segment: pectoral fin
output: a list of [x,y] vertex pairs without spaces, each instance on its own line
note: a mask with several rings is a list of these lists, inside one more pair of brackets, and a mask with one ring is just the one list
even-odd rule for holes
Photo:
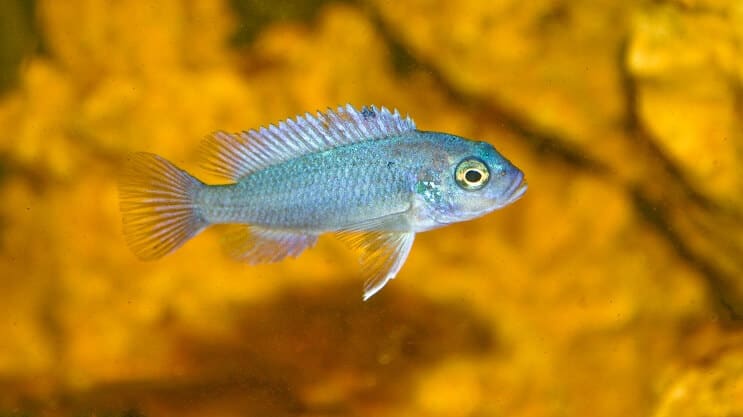
[[350,231],[349,231],[340,231],[336,235],[351,247],[359,256],[365,278],[363,300],[367,300],[381,289],[387,282],[395,277],[404,263],[413,244],[415,233],[411,232]]

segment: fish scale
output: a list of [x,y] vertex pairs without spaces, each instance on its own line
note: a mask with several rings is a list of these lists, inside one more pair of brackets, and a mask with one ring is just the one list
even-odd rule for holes
[[[404,171],[388,167],[386,161],[394,157],[378,149],[372,158],[357,158],[360,151],[350,144],[344,151],[337,154],[315,155],[275,166],[250,176],[236,184],[217,188],[204,188],[203,214],[209,223],[246,223],[270,227],[310,229],[316,231],[336,231],[341,225],[358,223],[372,216],[382,216],[409,206],[412,197],[410,191],[413,185]],[[394,147],[395,143],[406,138],[389,138],[390,146]],[[212,206],[223,208],[229,206],[235,209],[211,210]],[[339,178],[345,181],[329,182],[328,178]],[[404,164],[400,161],[396,161],[397,168]]]
[[368,106],[358,110],[348,105],[314,115],[308,114],[267,127],[236,134],[217,132],[203,143],[205,168],[232,182],[224,185],[206,185],[158,155],[139,153],[130,156],[121,177],[120,190],[125,239],[136,255],[145,260],[155,259],[170,253],[211,224],[231,224],[224,238],[228,252],[237,259],[251,263],[276,262],[288,256],[296,256],[315,243],[319,235],[332,232],[358,253],[365,279],[363,299],[368,299],[396,276],[407,257],[417,233],[476,218],[514,202],[527,191],[523,173],[487,143],[474,141],[446,133],[419,131],[411,119],[382,107]]

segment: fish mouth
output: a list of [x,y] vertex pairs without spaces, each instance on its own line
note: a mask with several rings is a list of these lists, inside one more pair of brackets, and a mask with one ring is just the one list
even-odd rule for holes
[[504,194],[506,197],[504,202],[502,203],[502,207],[509,205],[513,203],[523,196],[527,189],[528,185],[524,178],[524,174],[519,171],[517,176]]

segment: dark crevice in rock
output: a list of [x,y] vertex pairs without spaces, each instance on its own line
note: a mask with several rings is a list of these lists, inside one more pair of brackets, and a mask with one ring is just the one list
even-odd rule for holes
[[471,109],[473,114],[478,114],[489,123],[503,127],[526,140],[537,154],[548,156],[559,160],[572,166],[603,175],[608,174],[610,168],[606,164],[587,155],[561,135],[536,126],[517,112],[487,98],[463,91],[452,84],[442,72],[432,63],[419,56],[415,56],[405,44],[393,32],[380,15],[373,10],[369,10],[370,15],[383,38],[389,50],[393,52],[393,62],[405,62],[406,68],[414,68],[428,74],[442,91],[458,106]]
[[638,111],[638,91],[636,80],[629,72],[625,64],[628,45],[628,40],[625,40],[622,45],[618,62],[620,80],[625,97],[625,119],[624,128],[628,138],[635,141],[635,145],[650,155],[660,166],[663,171],[671,177],[673,184],[679,186],[687,198],[700,207],[710,211],[718,211],[722,208],[714,201],[710,199],[694,188],[678,166],[658,147],[657,142],[641,121]]
[[736,321],[743,319],[743,315],[741,311],[740,294],[736,294],[738,290],[729,284],[730,280],[723,271],[716,267],[714,262],[696,253],[684,240],[668,220],[671,216],[666,208],[652,199],[642,190],[636,187],[632,192],[633,201],[637,209],[642,215],[654,228],[669,243],[679,256],[687,261],[705,277],[707,286],[712,296],[712,303],[717,306],[719,312],[724,314],[725,318]]
[[260,33],[267,27],[280,22],[311,22],[327,3],[354,3],[354,0],[316,0],[294,1],[276,1],[272,2],[263,0],[230,0],[230,5],[238,20],[237,29],[230,40],[231,45],[240,47],[252,43],[256,37]]
[[[251,415],[269,416],[324,415],[356,415],[370,404],[400,405],[405,403],[415,391],[416,381],[425,370],[451,357],[478,359],[482,356],[508,357],[509,352],[490,322],[462,303],[439,303],[392,287],[366,304],[348,294],[358,294],[359,282],[349,279],[338,285],[290,289],[269,300],[232,306],[231,312],[235,319],[230,335],[206,335],[186,329],[172,329],[177,340],[171,355],[175,372],[156,378],[135,378],[98,384],[88,390],[63,390],[54,394],[56,407],[66,415],[117,414],[136,405],[146,416],[157,410],[167,415],[198,415],[192,408],[219,410],[221,414],[238,415],[244,410],[251,410]],[[7,385],[0,379],[0,405],[3,393],[17,395],[18,385]],[[317,387],[333,395],[316,397],[311,394]],[[30,404],[25,408],[41,412],[46,404]]]
[[[726,209],[697,190],[686,177],[680,167],[676,164],[659,148],[657,140],[642,122],[638,112],[638,84],[625,65],[628,41],[624,40],[618,60],[619,72],[621,76],[622,90],[625,94],[625,131],[628,139],[634,141],[634,146],[650,157],[657,169],[653,183],[663,183],[665,187],[650,187],[642,188],[631,186],[630,191],[638,211],[672,247],[680,257],[690,263],[704,278],[713,301],[718,307],[722,307],[726,317],[730,320],[739,321],[743,319],[743,297],[734,271],[727,271],[719,266],[716,260],[702,253],[687,242],[689,236],[683,236],[679,230],[691,230],[686,233],[701,237],[710,246],[720,249],[719,255],[733,260],[741,258],[742,248],[722,234],[711,232],[715,230],[726,230],[725,223],[735,224],[740,215]],[[702,211],[705,218],[718,220],[711,230],[704,230],[703,222],[694,220],[700,216],[694,214],[696,211]],[[689,224],[680,225],[682,221]],[[684,211],[677,213],[671,211]]]
[[[560,161],[570,166],[600,177],[623,189],[633,200],[638,211],[668,243],[680,258],[692,265],[704,278],[711,297],[722,310],[726,319],[737,322],[743,319],[743,299],[734,271],[720,267],[715,260],[694,246],[687,244],[685,237],[675,230],[688,230],[697,237],[709,240],[701,231],[686,224],[680,228],[674,223],[683,218],[673,211],[686,211],[688,207],[703,211],[705,216],[735,221],[740,215],[725,208],[696,189],[685,176],[681,168],[663,153],[656,141],[643,125],[639,117],[637,108],[638,94],[636,82],[626,67],[627,42],[621,45],[618,60],[620,79],[626,102],[624,128],[628,141],[633,141],[632,146],[650,161],[652,175],[658,175],[646,189],[637,188],[635,180],[621,178],[620,169],[615,169],[608,163],[592,157],[573,144],[577,142],[558,133],[549,131],[536,126],[528,120],[528,116],[522,115],[503,104],[459,89],[434,64],[419,56],[415,56],[405,44],[377,12],[371,8],[369,14],[391,51],[404,55],[406,66],[427,73],[451,101],[464,108],[472,109],[471,113],[488,122],[503,127],[526,140],[536,154]],[[736,243],[728,239],[728,250],[722,252],[722,256],[730,257],[742,251]],[[670,208],[657,211],[660,201]],[[710,245],[717,248],[721,242],[711,241]],[[665,186],[658,187],[657,182],[662,182]]]

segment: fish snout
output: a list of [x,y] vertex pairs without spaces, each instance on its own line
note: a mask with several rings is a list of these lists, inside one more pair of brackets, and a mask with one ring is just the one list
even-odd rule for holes
[[500,202],[499,206],[502,207],[506,206],[521,198],[528,188],[523,172],[516,168],[515,167],[511,182],[506,187],[499,197]]

